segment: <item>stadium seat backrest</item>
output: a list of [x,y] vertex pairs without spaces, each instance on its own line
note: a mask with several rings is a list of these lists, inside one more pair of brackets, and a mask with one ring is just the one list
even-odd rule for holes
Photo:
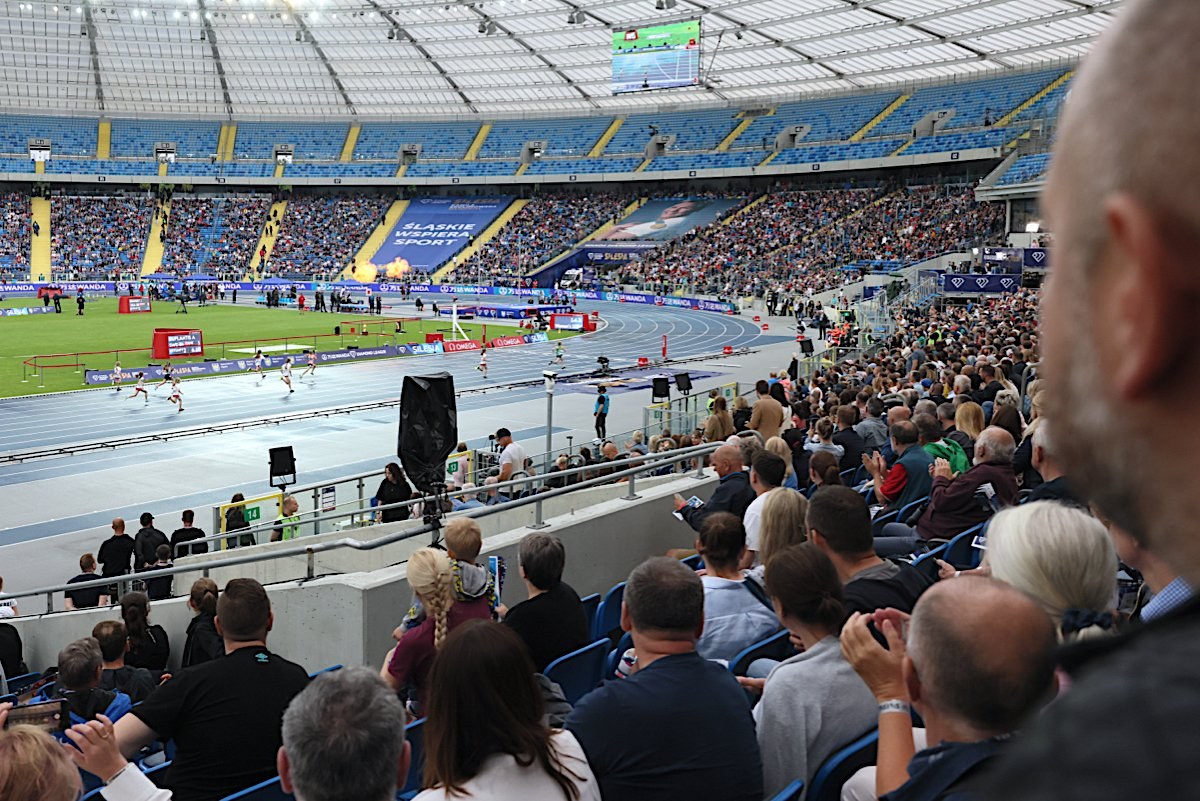
[[556,659],[547,666],[544,675],[562,688],[566,700],[573,705],[599,684],[608,658],[611,642],[606,638],[597,640],[589,645]]
[[808,801],[839,801],[843,784],[859,769],[876,764],[878,744],[878,731],[874,730],[836,752],[823,763],[814,776],[807,795]]
[[597,608],[592,627],[592,636],[593,640],[603,637],[611,637],[613,632],[620,627],[621,606],[626,582],[621,582],[610,589]]
[[695,554],[681,560],[681,562],[694,570],[700,570],[703,566],[703,561],[700,554]]
[[425,719],[421,718],[407,725],[405,731],[406,742],[410,743],[411,755],[409,772],[405,783],[398,793],[397,798],[409,799],[416,795],[421,789],[424,766],[424,751],[423,736]]
[[596,613],[601,602],[601,597],[599,593],[593,593],[581,599],[584,614],[590,628],[595,623]]
[[291,794],[284,792],[279,778],[275,777],[226,797],[221,801],[288,801],[294,798]]
[[982,551],[972,545],[976,536],[985,532],[988,521],[985,521],[955,536],[947,545],[942,559],[960,570],[976,568],[982,560]]
[[798,801],[803,796],[805,784],[803,780],[797,779],[790,784],[769,800],[772,801]]
[[609,654],[603,675],[601,680],[606,680],[615,677],[617,669],[624,652],[633,647],[632,632],[625,632],[622,636],[613,650]]
[[786,629],[778,632],[763,640],[748,647],[736,655],[729,663],[729,669],[735,676],[745,676],[750,664],[757,659],[764,658],[781,661],[794,654],[794,649],[789,639],[789,633]]
[[310,679],[315,678],[320,675],[326,673],[334,672],[339,670],[343,667],[340,663],[315,672],[310,675]]

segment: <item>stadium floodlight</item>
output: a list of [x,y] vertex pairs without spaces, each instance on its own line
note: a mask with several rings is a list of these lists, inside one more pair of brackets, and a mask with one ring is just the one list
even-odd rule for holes
[[677,0],[656,0],[655,6],[657,10],[670,10],[675,8]]
[[497,24],[492,20],[486,19],[481,21],[478,27],[478,31],[480,34],[491,35],[497,32]]
[[387,38],[390,40],[396,40],[396,32],[394,28],[388,30]]

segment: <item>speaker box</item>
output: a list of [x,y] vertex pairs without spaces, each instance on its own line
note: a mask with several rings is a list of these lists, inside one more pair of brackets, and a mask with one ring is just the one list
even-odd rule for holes
[[670,394],[669,381],[668,377],[654,377],[652,380],[652,398],[669,398]]
[[434,487],[445,482],[445,461],[458,443],[456,399],[453,378],[449,373],[444,372],[425,376],[405,376],[401,398],[399,431],[397,451],[404,469],[413,485],[424,493],[432,492]]
[[674,376],[676,387],[681,393],[686,394],[690,392],[692,388],[692,384],[689,373],[678,373]]
[[803,355],[814,355],[814,342],[810,339],[805,339],[800,341],[800,350]]
[[281,486],[275,480],[279,478],[291,479],[285,483],[295,483],[296,468],[294,455],[292,446],[269,448],[270,476],[272,486]]

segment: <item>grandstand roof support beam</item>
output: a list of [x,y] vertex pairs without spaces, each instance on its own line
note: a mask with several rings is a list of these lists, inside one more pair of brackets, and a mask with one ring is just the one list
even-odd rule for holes
[[86,28],[97,103],[100,111],[105,111],[104,87],[98,53],[97,39],[97,28],[93,19],[91,4],[84,4],[84,23]]
[[302,15],[296,12],[291,2],[284,2],[288,10],[302,34],[306,43],[310,44],[327,71],[342,98],[345,105],[352,116],[357,116],[357,111],[337,72],[305,22]]
[[390,23],[397,32],[397,35],[406,38],[423,58],[434,67],[441,77],[471,111],[477,111],[473,103],[449,74],[424,46],[418,43],[416,39],[390,12],[385,9],[375,0],[367,0],[368,4],[374,8],[382,17]]
[[205,0],[198,0],[198,11],[199,17],[203,22],[204,35],[208,43],[213,60],[215,70],[222,90],[223,100],[228,117],[232,118],[234,114],[232,100],[223,64],[218,47],[216,34],[206,7]]
[[563,72],[552,62],[540,52],[527,43],[524,39],[517,35],[472,3],[468,7],[483,20],[494,24],[499,32],[503,33],[523,48],[532,56],[536,58],[541,62],[566,85],[575,91],[592,106],[596,107],[597,105],[590,95],[580,86]]

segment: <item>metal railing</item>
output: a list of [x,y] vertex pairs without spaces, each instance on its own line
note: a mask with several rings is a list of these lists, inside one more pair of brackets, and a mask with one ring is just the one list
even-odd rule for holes
[[[320,553],[342,549],[368,551],[425,534],[438,532],[442,524],[436,523],[391,533],[366,541],[347,537],[306,545],[292,539],[259,553],[235,554],[197,564],[182,565],[67,584],[62,584],[5,594],[6,599],[46,596],[47,613],[54,612],[54,595],[69,590],[102,588],[135,580],[140,581],[202,571],[206,577],[214,569],[300,556],[306,556],[305,580],[315,578],[315,556]],[[462,517],[478,518],[531,505],[535,508],[533,523],[527,528],[544,528],[543,505],[545,501],[577,491],[627,479],[627,492],[620,500],[631,501],[641,499],[636,490],[637,476],[686,459],[701,459],[724,443],[710,443],[661,454],[655,454],[574,468],[552,474],[555,478],[567,478],[600,469],[613,471],[604,475],[587,478],[560,488],[549,489],[499,504],[461,512]],[[424,498],[375,508],[380,510],[399,507],[431,499]],[[706,477],[701,466],[691,475],[699,480]],[[525,483],[527,479],[505,482],[504,487]],[[343,517],[346,512],[330,516]]]

